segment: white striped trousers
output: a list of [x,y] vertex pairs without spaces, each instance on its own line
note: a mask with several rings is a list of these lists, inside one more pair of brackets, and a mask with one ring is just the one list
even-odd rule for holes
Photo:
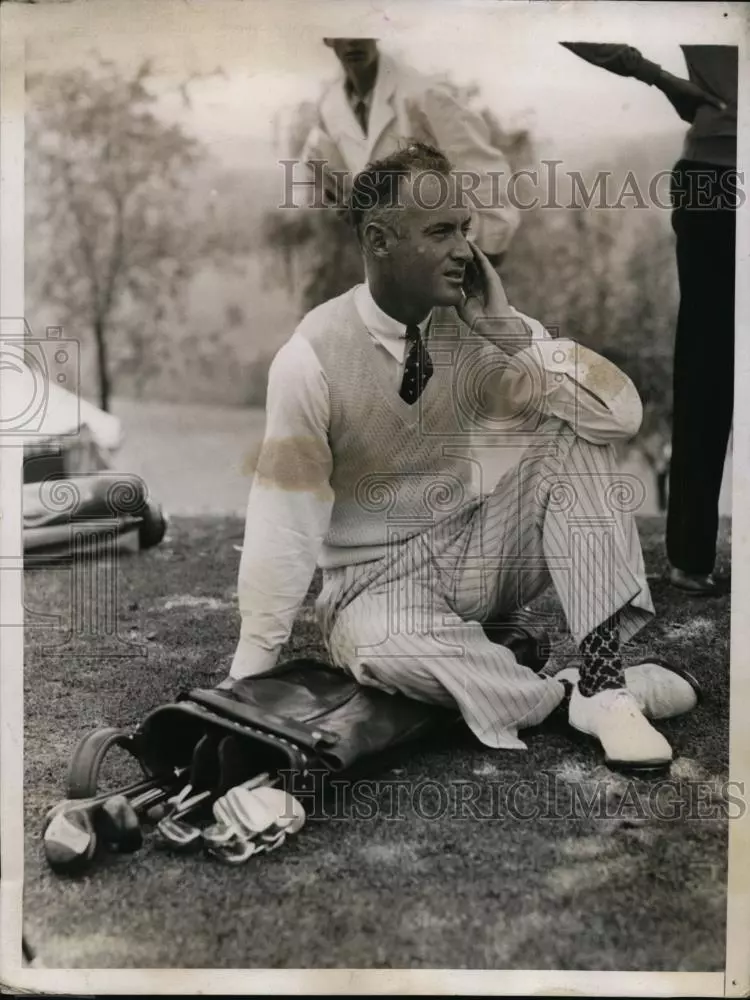
[[632,509],[638,506],[637,490],[618,471],[612,446],[589,444],[556,418],[546,424],[538,446],[527,450],[519,464],[500,479],[494,490],[405,542],[393,544],[384,559],[327,571],[316,609],[332,661],[363,683],[439,705],[457,705],[470,728],[485,745],[500,748],[525,748],[517,730],[541,723],[563,699],[563,685],[518,664],[512,652],[486,638],[481,622],[499,618],[529,603],[552,582],[576,643],[615,612],[620,611],[621,641],[628,641],[654,614]]

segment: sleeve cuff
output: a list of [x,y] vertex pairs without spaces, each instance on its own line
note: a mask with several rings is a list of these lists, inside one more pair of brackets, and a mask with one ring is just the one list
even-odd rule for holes
[[277,664],[280,649],[266,650],[246,642],[241,639],[238,645],[229,673],[230,680],[238,680],[263,673],[272,669]]

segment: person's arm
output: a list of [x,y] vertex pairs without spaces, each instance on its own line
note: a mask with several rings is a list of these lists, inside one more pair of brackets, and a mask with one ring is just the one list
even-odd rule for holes
[[478,183],[474,189],[474,196],[479,207],[474,209],[476,216],[476,229],[475,242],[487,254],[494,256],[502,254],[508,247],[519,225],[520,213],[508,200],[507,189],[510,167],[502,151],[491,144],[488,126],[481,116],[458,101],[449,88],[441,84],[432,84],[420,94],[418,103],[439,148],[443,150],[457,170],[466,172],[465,191],[470,188],[469,173],[477,177]]
[[726,106],[721,100],[708,93],[690,81],[677,77],[658,66],[658,73],[652,84],[665,95],[677,112],[681,119],[688,123],[692,123],[700,106],[707,103],[723,110]]
[[456,307],[459,318],[477,336],[491,343],[506,357],[514,355],[528,347],[531,342],[531,330],[519,313],[509,304],[502,282],[489,257],[474,243],[470,242],[473,258],[466,263],[462,303]]
[[580,437],[596,445],[633,438],[640,428],[643,416],[642,401],[632,380],[611,362],[592,350],[567,338],[552,338],[537,321],[524,317],[532,330],[533,344],[514,358],[514,372],[525,371],[521,378],[509,371],[505,389],[515,394],[515,405],[519,413],[533,400],[544,415],[556,417],[567,422]]
[[333,494],[330,484],[332,458],[328,441],[329,404],[327,383],[314,352],[305,338],[294,336],[277,354],[270,369],[266,409],[266,427],[248,503],[244,541],[239,572],[238,597],[241,620],[240,636],[229,675],[234,680],[273,668],[281,648],[288,638],[297,613],[308,591],[331,516]]
[[319,207],[324,204],[344,204],[351,184],[348,170],[336,142],[327,132],[320,120],[309,132],[300,155],[300,160],[306,166],[307,179],[314,182],[315,186],[308,186],[302,189],[307,192],[305,205]]
[[491,378],[483,369],[486,416],[495,432],[528,432],[539,426],[539,418],[555,417],[568,423],[580,437],[596,445],[633,438],[638,431],[643,417],[641,400],[631,380],[613,364],[593,351],[569,339],[552,338],[537,321],[518,313],[519,317],[531,331],[532,344],[512,357],[498,358],[497,370]]
[[588,61],[620,76],[632,77],[657,88],[665,95],[682,119],[688,123],[692,123],[699,107],[706,102],[722,110],[726,107],[723,101],[689,81],[676,76],[664,70],[657,64],[645,58],[638,49],[631,46],[589,43],[561,43],[566,47]]
[[337,141],[326,126],[322,110],[323,95],[319,101],[315,115],[299,156],[301,162],[306,168],[307,179],[313,181],[315,186],[304,187],[304,205],[319,207],[323,204],[341,205],[345,203],[351,184],[351,174]]
[[595,444],[634,437],[642,421],[642,403],[631,380],[613,364],[593,351],[569,339],[553,339],[541,323],[521,313],[509,304],[501,280],[484,255],[474,247],[473,280],[467,287],[468,293],[456,311],[472,332],[499,350],[497,370],[486,383],[487,415],[494,420],[500,415],[508,430],[526,422],[526,417],[531,411],[565,420],[583,438]]

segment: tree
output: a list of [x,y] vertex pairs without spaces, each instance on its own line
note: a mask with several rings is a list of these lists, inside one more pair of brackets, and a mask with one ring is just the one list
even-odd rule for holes
[[95,344],[101,408],[108,410],[117,369],[137,370],[143,378],[160,363],[159,327],[166,315],[180,308],[181,297],[190,278],[207,260],[227,263],[239,249],[220,227],[191,210],[187,184],[206,157],[202,145],[179,125],[163,121],[156,113],[158,98],[151,87],[152,71],[147,61],[131,76],[123,76],[111,63],[102,61],[94,71],[83,68],[32,77],[28,80],[27,151],[27,241],[38,251],[29,278],[39,298],[60,310],[62,320],[91,331]]

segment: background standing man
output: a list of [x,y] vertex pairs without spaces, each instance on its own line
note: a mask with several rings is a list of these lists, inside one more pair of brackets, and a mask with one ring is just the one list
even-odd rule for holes
[[680,160],[674,166],[671,186],[672,226],[675,233],[680,298],[674,353],[672,438],[666,542],[672,586],[697,595],[713,596],[720,589],[712,573],[716,558],[719,498],[733,414],[735,275],[735,207],[738,185],[736,152],[737,134],[738,49],[732,45],[681,45],[688,69],[688,81],[672,75],[630,46],[589,43],[563,43],[576,54],[619,75],[634,77],[662,91],[682,119],[690,124]]
[[319,121],[308,137],[302,155],[304,161],[325,160],[332,170],[347,171],[351,179],[370,162],[387,156],[411,140],[422,141],[443,151],[451,160],[456,170],[474,172],[479,182],[474,190],[477,202],[486,207],[476,209],[472,239],[494,266],[500,264],[519,223],[519,211],[508,203],[506,190],[510,167],[502,151],[491,144],[488,126],[482,116],[462,104],[444,83],[421,74],[381,52],[375,39],[327,38],[324,43],[334,50],[343,72],[326,90],[319,104]]
[[680,301],[674,355],[672,448],[667,525],[667,548],[673,585],[696,594],[714,595],[718,588],[712,573],[715,564],[719,498],[733,412],[734,366],[736,145],[737,141],[737,48],[730,46],[687,46],[682,46],[691,82],[714,98],[682,107],[673,101],[682,118],[690,123],[681,158],[674,168],[672,182],[672,225],[676,235]]

